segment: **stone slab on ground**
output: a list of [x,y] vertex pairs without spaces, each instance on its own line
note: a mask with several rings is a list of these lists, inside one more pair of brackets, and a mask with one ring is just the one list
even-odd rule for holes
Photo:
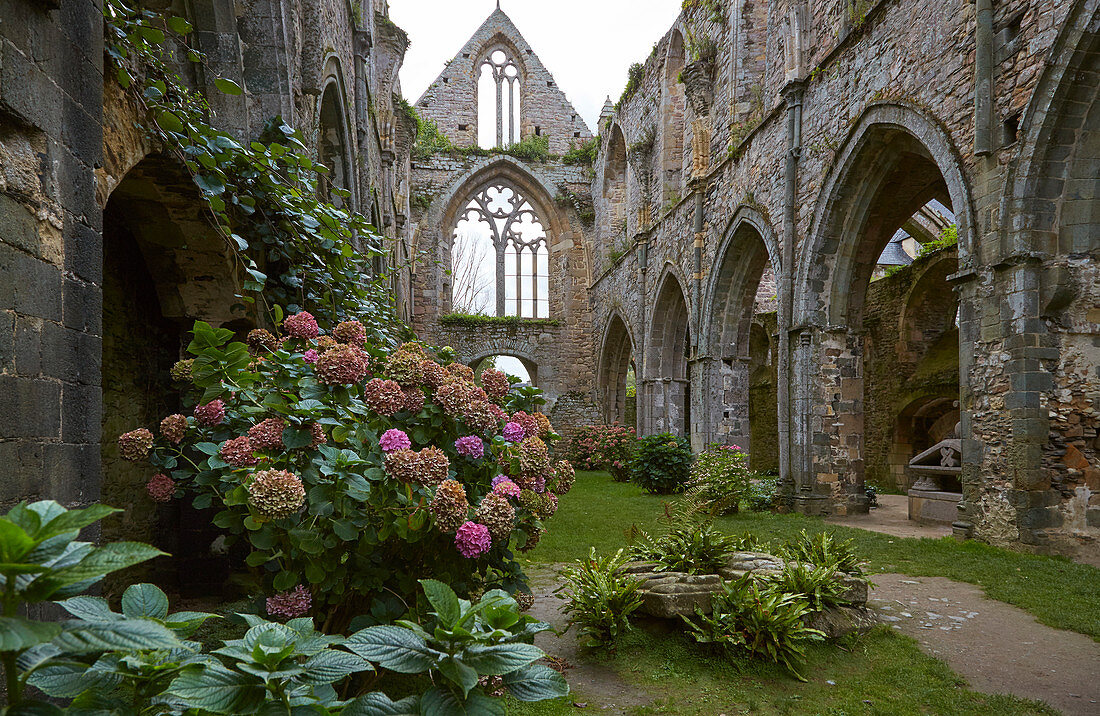
[[935,539],[952,535],[951,525],[939,525],[935,524],[923,525],[908,519],[908,497],[904,495],[878,495],[879,507],[872,509],[869,513],[827,518],[827,523],[868,530],[905,538],[920,538],[925,537]]
[[1041,700],[1071,716],[1100,714],[1100,644],[1087,636],[1046,626],[1021,609],[986,597],[979,587],[939,577],[914,577],[896,574],[871,575],[876,586],[871,593],[868,605],[882,613],[882,618],[900,631],[917,639],[925,652],[943,661],[969,681],[971,688],[980,692],[1010,694],[1024,698]]

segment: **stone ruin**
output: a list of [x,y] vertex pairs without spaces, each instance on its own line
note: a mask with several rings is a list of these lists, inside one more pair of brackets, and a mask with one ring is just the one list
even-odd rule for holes
[[[643,601],[638,611],[653,617],[668,619],[711,613],[713,595],[721,591],[723,581],[736,580],[749,573],[754,578],[764,578],[781,573],[786,563],[781,558],[762,552],[733,552],[727,558],[726,566],[718,570],[717,574],[692,574],[662,570],[658,564],[650,562],[632,562],[625,565],[622,570],[642,583],[639,590]],[[866,607],[868,596],[868,582],[864,579],[855,575],[839,574],[839,578],[846,589],[842,598],[849,603],[845,606],[832,607],[808,617],[807,626],[821,630],[829,638],[836,638],[855,631],[864,631],[878,623],[878,619]]]
[[[395,267],[392,286],[400,314],[428,340],[450,346],[471,365],[495,356],[516,357],[551,400],[546,410],[564,431],[585,423],[631,421],[642,434],[669,431],[689,437],[696,450],[716,441],[746,447],[754,467],[778,473],[785,508],[815,514],[863,512],[867,483],[910,488],[908,462],[959,429],[957,534],[1011,547],[1073,555],[1100,550],[1100,187],[1100,4],[1095,0],[951,4],[936,0],[743,0],[689,3],[590,127],[504,10],[494,10],[409,112],[397,78],[409,37],[389,19],[385,1],[197,0],[182,7],[212,71],[180,70],[189,86],[208,89],[221,76],[245,89],[239,97],[209,91],[217,124],[246,140],[277,114],[301,130],[351,204],[384,233]],[[0,502],[48,495],[75,506],[102,499],[128,510],[116,533],[148,540],[157,520],[133,486],[141,477],[118,461],[110,435],[166,411],[175,394],[164,378],[193,319],[246,332],[252,320],[230,308],[240,277],[201,215],[202,200],[184,172],[134,129],[137,110],[103,69],[101,8],[81,0],[11,0],[0,11],[0,333],[0,459],[9,467]],[[488,320],[465,320],[451,273],[460,222],[491,234]],[[478,83],[490,91],[495,111],[479,118]]]

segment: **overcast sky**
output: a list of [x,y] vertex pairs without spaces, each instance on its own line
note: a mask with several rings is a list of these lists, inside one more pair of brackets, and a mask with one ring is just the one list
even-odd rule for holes
[[[511,18],[594,133],[600,111],[607,95],[616,101],[625,85],[628,65],[645,60],[654,44],[671,26],[680,11],[680,0],[502,0],[501,7]],[[390,0],[390,18],[409,33],[411,44],[401,72],[402,87],[406,98],[413,104],[442,71],[446,61],[452,58],[495,8],[497,0]]]

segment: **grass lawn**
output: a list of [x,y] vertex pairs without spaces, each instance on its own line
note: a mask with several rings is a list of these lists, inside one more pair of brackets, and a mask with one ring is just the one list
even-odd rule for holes
[[[898,572],[916,576],[941,576],[978,585],[991,598],[1018,606],[1049,626],[1080,632],[1100,641],[1100,569],[1059,558],[1019,553],[975,542],[958,542],[951,538],[935,540],[896,537],[824,523],[823,519],[794,514],[743,513],[718,519],[717,524],[731,533],[751,533],[763,542],[780,543],[797,535],[803,529],[810,533],[829,530],[841,537],[854,539],[857,552],[870,562],[869,573],[880,572]],[[567,562],[587,554],[591,545],[604,552],[627,546],[626,530],[633,524],[651,530],[671,498],[646,495],[634,484],[613,482],[607,473],[578,472],[576,486],[560,503],[560,507],[540,545],[526,556],[531,560],[544,563]]]
[[[657,696],[655,704],[633,710],[635,715],[674,714],[689,716],[716,716],[720,714],[898,714],[995,714],[999,716],[1059,713],[1041,704],[1008,696],[983,694],[967,690],[966,683],[943,663],[921,653],[915,641],[882,626],[840,652],[836,646],[818,645],[809,649],[808,683],[797,682],[778,667],[759,662],[733,660],[708,652],[679,632],[661,632],[654,629],[636,629],[621,641],[615,654],[598,653],[592,656],[615,669],[627,681]],[[572,707],[572,701],[586,701],[589,696],[579,693],[558,701],[535,704],[509,703],[508,714],[518,716],[556,716],[581,713]],[[586,710],[600,711],[600,704],[593,699]]]

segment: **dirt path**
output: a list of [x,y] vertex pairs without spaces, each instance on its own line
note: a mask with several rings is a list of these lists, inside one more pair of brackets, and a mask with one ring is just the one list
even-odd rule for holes
[[935,539],[953,534],[949,525],[921,525],[908,519],[908,498],[904,495],[878,495],[879,507],[873,509],[867,514],[852,515],[843,517],[831,517],[826,520],[831,524],[835,524],[878,532],[900,537],[910,537],[917,538],[926,537]]
[[1041,624],[1030,614],[1019,608],[987,598],[979,587],[939,577],[914,577],[896,574],[873,575],[876,586],[872,592],[870,605],[878,607],[886,620],[901,631],[917,639],[925,652],[944,661],[969,681],[971,688],[988,693],[1004,693],[1043,701],[1069,715],[1100,715],[1100,644],[1081,634],[1060,630]]
[[[536,635],[536,644],[551,656],[563,659],[572,667],[564,671],[573,693],[574,704],[585,704],[591,711],[606,714],[623,715],[631,709],[651,703],[656,696],[627,683],[613,669],[593,663],[579,656],[578,633],[575,627],[560,638],[551,632]],[[557,572],[558,567],[541,567],[529,570],[530,584],[535,601],[531,614],[560,630],[565,628],[567,617],[560,611],[564,601],[552,593],[560,582]]]

